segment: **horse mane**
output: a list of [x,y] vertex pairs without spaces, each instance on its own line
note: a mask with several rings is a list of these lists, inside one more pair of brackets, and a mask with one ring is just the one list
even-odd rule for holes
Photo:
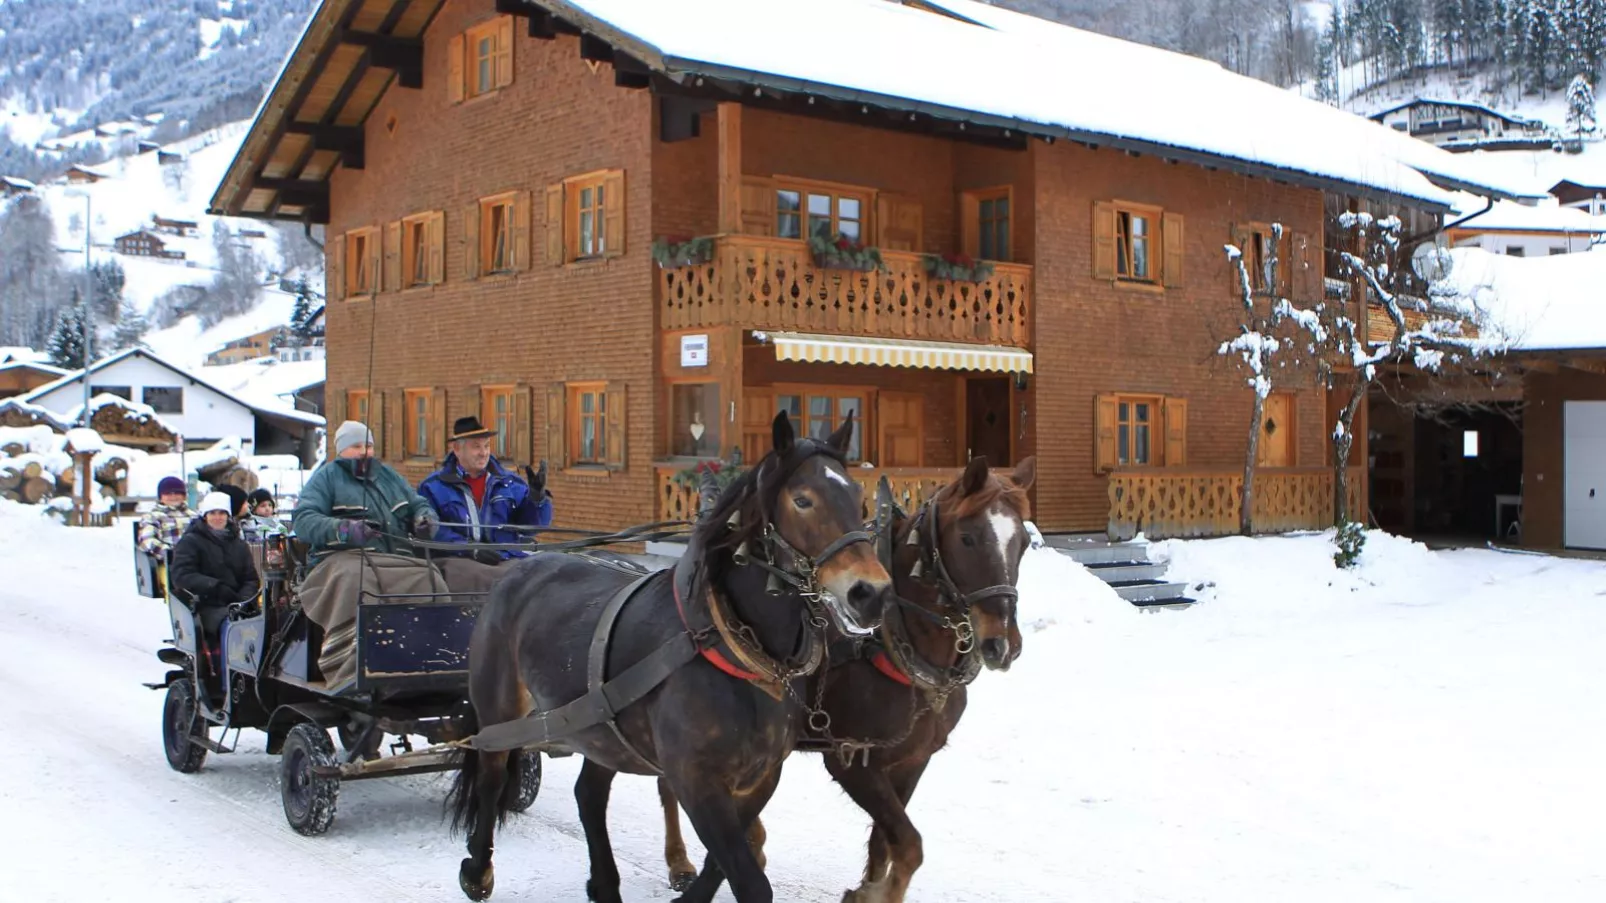
[[[784,458],[778,458],[772,449],[756,465],[738,476],[693,529],[692,542],[699,544],[706,555],[735,548],[761,535],[772,514],[772,503],[794,471],[808,458],[820,455],[845,465],[845,455],[823,442],[806,438],[797,441]],[[737,515],[737,525],[732,529],[729,524],[732,515]]]
[[988,481],[979,492],[954,499],[962,480],[952,481],[936,495],[937,503],[945,518],[963,519],[980,513],[1001,501],[1024,521],[1031,519],[1029,498],[1027,492],[1012,480],[990,472]]

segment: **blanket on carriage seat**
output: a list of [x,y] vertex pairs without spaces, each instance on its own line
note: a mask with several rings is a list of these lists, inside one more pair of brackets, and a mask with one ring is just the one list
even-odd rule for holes
[[[356,627],[355,617],[362,591],[378,596],[412,594],[448,594],[449,590],[442,573],[429,563],[415,557],[357,550],[329,553],[312,571],[297,593],[303,612],[324,629],[324,639],[318,662],[327,686],[331,688],[343,686],[355,679]],[[382,598],[370,598],[370,602],[384,602]]]

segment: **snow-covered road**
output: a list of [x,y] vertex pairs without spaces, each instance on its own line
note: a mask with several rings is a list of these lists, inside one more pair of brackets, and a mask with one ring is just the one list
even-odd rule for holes
[[[1012,673],[982,675],[952,747],[935,759],[911,810],[926,839],[926,863],[912,886],[911,901],[1269,901],[1597,901],[1606,897],[1597,821],[1606,807],[1606,727],[1600,717],[1606,691],[1606,564],[1487,553],[1435,553],[1375,534],[1358,574],[1338,574],[1320,537],[1162,544],[1176,574],[1204,584],[1205,604],[1186,611],[1139,616],[1065,558],[1033,552],[1022,581],[1026,652]],[[164,671],[153,655],[165,625],[160,605],[133,594],[127,528],[85,532],[40,523],[32,510],[0,505],[0,651],[0,901],[462,900],[454,879],[462,850],[439,819],[445,776],[359,782],[343,786],[335,826],[324,838],[303,839],[283,824],[275,763],[249,731],[234,756],[212,756],[196,776],[169,771],[158,742],[161,695],[139,686]],[[832,786],[816,758],[795,756],[766,815],[770,876],[782,901],[833,901],[858,878],[867,820]],[[541,799],[498,838],[496,900],[583,900],[585,853],[570,790],[579,762],[550,759]],[[628,900],[666,900],[656,794],[649,780],[622,778],[616,785],[610,819]]]

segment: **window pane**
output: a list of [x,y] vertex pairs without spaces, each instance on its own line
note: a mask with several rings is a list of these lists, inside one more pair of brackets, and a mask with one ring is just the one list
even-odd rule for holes
[[809,231],[810,237],[815,237],[827,241],[834,240],[835,234],[832,230],[831,218],[810,215],[809,220]]
[[597,439],[597,423],[595,417],[584,417],[581,424],[581,443],[580,456],[582,460],[593,461],[597,459],[596,449]]
[[581,188],[580,194],[579,205],[582,209],[586,208],[590,208],[594,206],[592,199],[594,189],[591,187]]
[[857,199],[844,197],[838,199],[838,214],[840,219],[861,220],[861,202]]
[[795,424],[801,417],[801,397],[796,395],[781,395],[776,398],[776,413],[784,411]]
[[831,398],[827,396],[809,396],[809,414],[811,419],[816,418],[829,418],[831,415]]
[[1124,425],[1117,430],[1118,444],[1118,463],[1123,465],[1131,463],[1130,456],[1130,435],[1129,428]]
[[1150,405],[1147,403],[1140,403],[1133,406],[1136,416],[1136,420],[1140,423],[1147,423],[1150,419]]
[[859,241],[861,234],[860,223],[855,221],[841,220],[838,225],[838,233],[842,236],[855,241]]
[[1009,217],[1009,200],[1006,196],[995,200],[995,216],[1001,219]]
[[595,405],[597,397],[595,393],[586,392],[580,394],[581,410],[583,414],[591,414],[595,412]]
[[801,238],[801,225],[800,218],[795,214],[783,214],[777,216],[777,237],[794,239]]
[[828,195],[819,195],[811,194],[808,198],[808,210],[811,216],[822,216],[829,217],[831,213],[831,197]]
[[854,429],[850,441],[847,455],[847,459],[854,462],[861,458],[861,436],[863,432],[863,419],[862,400],[857,397],[843,397],[838,400],[838,426],[851,413],[854,418]]
[[981,220],[985,222],[994,218],[994,208],[995,200],[981,200],[979,204],[979,215]]
[[582,256],[590,256],[595,254],[595,227],[593,215],[590,211],[583,211],[580,215],[580,252]]
[[1149,443],[1150,427],[1146,425],[1140,425],[1134,428],[1135,443],[1133,464],[1149,464]]
[[671,386],[671,454],[690,456],[719,456],[722,450],[719,387],[717,382]]
[[776,192],[777,208],[778,212],[785,213],[795,213],[800,210],[801,196],[797,191],[781,190]]
[[1147,223],[1147,218],[1142,216],[1132,215],[1130,218],[1132,237],[1145,236],[1148,234]]

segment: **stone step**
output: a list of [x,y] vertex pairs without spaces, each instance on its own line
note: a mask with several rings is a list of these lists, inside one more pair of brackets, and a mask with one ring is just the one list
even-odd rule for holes
[[1129,583],[1140,581],[1157,581],[1164,577],[1167,569],[1164,565],[1143,561],[1114,561],[1110,562],[1082,563],[1086,568],[1108,584]]
[[1045,537],[1045,545],[1088,567],[1109,564],[1149,564],[1147,545],[1134,543],[1102,544],[1056,544],[1048,542]]
[[1188,586],[1184,583],[1155,580],[1137,580],[1110,584],[1123,599],[1138,605],[1163,603],[1184,598]]

